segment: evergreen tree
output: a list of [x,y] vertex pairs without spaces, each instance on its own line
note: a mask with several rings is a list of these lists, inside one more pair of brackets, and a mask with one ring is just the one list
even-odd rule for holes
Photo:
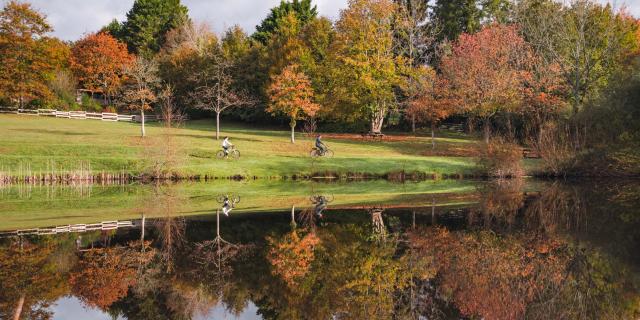
[[290,2],[281,1],[279,6],[272,8],[268,16],[262,21],[260,25],[256,26],[256,32],[251,36],[256,40],[266,45],[267,41],[274,32],[279,29],[279,24],[283,21],[282,18],[286,17],[291,12],[295,13],[296,18],[301,22],[301,26],[314,19],[317,15],[317,6],[311,4],[311,0],[294,0]]
[[119,34],[114,35],[127,44],[130,51],[147,57],[151,57],[158,52],[164,43],[167,32],[181,25],[188,20],[187,8],[180,3],[180,0],[136,0],[132,8],[127,14],[127,19],[122,25],[119,33],[113,22],[108,26],[110,33],[112,28]]
[[475,0],[436,0],[432,13],[432,20],[438,24],[443,29],[439,36],[442,39],[455,40],[462,33],[472,33],[479,30],[481,13]]

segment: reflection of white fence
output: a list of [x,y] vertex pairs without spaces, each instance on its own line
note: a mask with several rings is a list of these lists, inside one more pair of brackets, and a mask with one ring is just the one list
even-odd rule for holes
[[[61,118],[78,119],[87,119],[107,121],[141,122],[141,115],[126,115],[114,113],[99,113],[80,111],[62,111],[51,109],[19,109],[1,108],[0,106],[0,113],[4,113],[28,115],[45,116]],[[145,122],[152,122],[160,120],[160,117],[155,115],[145,115]]]
[[120,228],[134,227],[134,223],[131,221],[103,221],[105,222],[90,224],[79,224],[60,226],[45,228],[39,228],[27,229],[5,232],[0,232],[0,238],[31,235],[50,235],[64,233],[72,233],[85,232],[99,230],[114,230]]

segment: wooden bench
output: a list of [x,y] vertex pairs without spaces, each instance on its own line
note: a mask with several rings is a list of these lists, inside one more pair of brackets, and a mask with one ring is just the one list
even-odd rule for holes
[[362,132],[361,135],[364,138],[370,138],[374,140],[377,139],[381,140],[383,139],[385,135],[383,133],[377,132]]

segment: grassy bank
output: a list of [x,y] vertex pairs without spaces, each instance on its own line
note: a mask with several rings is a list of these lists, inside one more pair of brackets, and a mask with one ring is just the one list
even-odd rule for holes
[[388,136],[384,141],[369,141],[361,139],[356,135],[336,135],[327,137],[326,142],[335,153],[335,158],[312,161],[309,155],[313,139],[299,135],[296,145],[289,142],[289,133],[283,130],[263,129],[244,125],[224,124],[222,135],[229,135],[243,155],[236,161],[215,159],[215,152],[220,149],[219,142],[214,139],[214,125],[212,121],[190,121],[181,128],[168,130],[157,124],[148,124],[148,137],[144,139],[139,138],[139,124],[65,119],[19,115],[0,115],[0,171],[13,175],[40,174],[51,172],[73,172],[81,167],[94,173],[105,172],[115,174],[125,173],[139,175],[159,166],[161,170],[184,176],[228,177],[237,175],[245,177],[284,177],[332,174],[339,175],[382,175],[401,171],[422,173],[426,175],[457,175],[472,174],[475,165],[469,151],[477,142],[468,136],[453,133],[443,134],[436,140],[437,148],[432,152],[429,137]]
[[290,210],[292,206],[301,209],[312,207],[310,195],[326,195],[334,200],[328,205],[332,208],[357,208],[370,205],[384,205],[389,207],[432,205],[435,199],[437,206],[462,204],[477,201],[477,190],[480,184],[466,180],[450,180],[415,182],[403,184],[381,180],[364,182],[340,183],[314,183],[310,181],[289,182],[270,180],[248,181],[250,182],[216,181],[204,183],[189,182],[156,186],[145,184],[107,185],[61,185],[51,186],[13,185],[0,187],[0,217],[3,221],[0,231],[81,223],[92,223],[111,220],[138,219],[143,212],[148,218],[161,217],[211,215],[222,206],[216,199],[221,194],[239,195],[241,199],[233,214]]

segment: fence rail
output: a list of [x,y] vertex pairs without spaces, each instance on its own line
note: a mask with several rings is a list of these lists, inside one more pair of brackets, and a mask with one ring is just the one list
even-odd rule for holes
[[[118,122],[116,121],[133,122],[141,122],[141,115],[129,115],[113,113],[108,113],[104,112],[102,113],[79,111],[62,111],[51,109],[17,109],[0,107],[0,113],[16,114],[27,115],[44,116],[60,118],[79,119],[86,119],[107,121]],[[145,122],[153,122],[161,120],[161,117],[154,115],[145,115]]]
[[45,228],[24,229],[5,232],[0,232],[0,238],[14,237],[18,236],[35,235],[50,235],[64,233],[72,233],[85,232],[99,230],[114,230],[120,228],[129,228],[134,227],[134,223],[131,221],[102,221],[104,222],[89,224],[79,224],[67,225]]

